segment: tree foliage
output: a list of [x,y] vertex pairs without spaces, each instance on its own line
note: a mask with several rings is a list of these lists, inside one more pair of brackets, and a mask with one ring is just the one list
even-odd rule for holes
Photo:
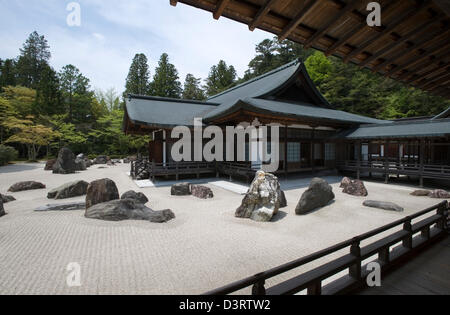
[[151,95],[156,96],[174,98],[180,98],[182,91],[181,84],[179,81],[179,77],[178,72],[174,65],[170,63],[168,55],[165,53],[161,55],[158,66],[155,70],[155,74],[152,81],[151,86]]
[[126,79],[124,97],[128,94],[147,95],[150,91],[150,72],[146,55],[141,53],[142,54],[136,54],[134,58],[130,67],[129,72]]
[[196,78],[191,74],[187,74],[184,85],[182,97],[183,99],[198,100],[202,100],[206,99],[205,93],[201,86],[201,79],[197,78]]
[[217,65],[212,66],[208,76],[206,80],[206,84],[205,88],[207,96],[212,96],[217,94],[233,86],[237,81],[237,73],[235,69],[232,65],[228,66],[225,61],[222,60],[221,59]]

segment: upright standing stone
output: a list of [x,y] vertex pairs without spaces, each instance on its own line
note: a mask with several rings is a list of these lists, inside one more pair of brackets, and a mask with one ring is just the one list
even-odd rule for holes
[[361,180],[351,180],[348,184],[344,186],[343,193],[349,194],[350,195],[364,197],[368,195],[368,192],[364,184]]
[[302,215],[324,206],[328,205],[335,197],[331,186],[324,180],[320,178],[314,178],[311,182],[309,188],[303,194],[295,210],[297,215]]
[[4,216],[6,214],[4,208],[3,201],[0,197],[0,217]]
[[63,148],[59,152],[57,160],[53,167],[53,173],[56,174],[71,174],[75,173],[78,168],[75,162],[75,156],[71,150],[67,148]]
[[278,213],[281,201],[281,193],[280,184],[277,177],[272,174],[262,171],[258,171],[255,178],[243,200],[240,207],[236,211],[235,216],[239,218],[249,218],[255,221],[266,222],[271,221],[272,217]]
[[87,189],[86,204],[87,209],[97,204],[113,200],[119,199],[119,193],[116,185],[113,180],[107,179],[101,179],[90,183]]

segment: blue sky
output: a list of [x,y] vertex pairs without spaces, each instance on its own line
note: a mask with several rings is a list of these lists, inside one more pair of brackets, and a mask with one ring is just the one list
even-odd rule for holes
[[254,46],[264,39],[273,35],[262,31],[250,32],[246,26],[224,18],[217,21],[213,19],[210,13],[181,4],[174,7],[169,5],[169,0],[77,0],[81,7],[81,27],[71,27],[67,25],[66,20],[69,13],[66,8],[71,1],[61,0],[0,0],[0,59],[17,57],[23,43],[31,32],[36,31],[47,38],[52,52],[51,64],[58,72],[64,65],[74,64],[90,79],[92,88],[108,89],[114,87],[117,92],[122,92],[126,76],[133,56],[137,53],[145,53],[148,57],[152,76],[160,55],[166,52],[179,71],[182,83],[187,72],[203,79],[207,76],[210,67],[221,59],[235,66],[240,76],[244,73],[250,60],[255,55]]

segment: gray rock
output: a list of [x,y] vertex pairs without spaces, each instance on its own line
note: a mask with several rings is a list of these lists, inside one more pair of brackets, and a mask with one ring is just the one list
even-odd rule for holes
[[87,170],[87,168],[86,161],[83,159],[76,158],[75,161],[76,167],[78,172],[79,171],[83,171]]
[[350,184],[351,184],[351,179],[347,177],[344,177],[341,182],[340,187],[340,188],[344,188]]
[[264,222],[268,222],[272,220],[273,216],[277,214],[279,210],[281,201],[281,191],[279,182],[277,177],[272,174],[262,171],[258,171],[254,180],[251,185],[240,206],[236,211],[235,216],[239,218],[249,218],[255,221]]
[[5,212],[2,198],[0,198],[0,217],[4,216],[5,214],[6,216],[6,212]]
[[86,206],[85,202],[76,202],[78,203],[74,203],[56,204],[48,205],[36,208],[34,211],[40,212],[53,211],[68,211],[81,210],[85,210]]
[[285,192],[281,190],[280,191],[280,208],[283,208],[287,207],[288,203],[287,205],[287,200],[285,194]]
[[97,204],[119,199],[119,193],[116,185],[113,180],[107,179],[101,179],[90,183],[87,189],[86,204],[86,208],[89,208]]
[[128,158],[124,158],[123,161],[124,164],[130,164],[131,162],[132,161]]
[[327,205],[335,198],[332,188],[326,181],[320,178],[314,178],[311,182],[309,188],[303,194],[295,210],[297,215],[302,215]]
[[44,170],[47,171],[53,171],[53,167],[57,160],[55,159],[51,159],[53,160],[48,160],[46,163]]
[[86,209],[85,216],[86,218],[103,220],[108,221],[137,220],[144,220],[156,223],[165,223],[175,218],[174,213],[170,210],[155,211],[136,201],[131,199],[125,199],[121,200],[115,200],[98,204]]
[[404,208],[401,207],[396,204],[391,202],[378,201],[366,200],[368,201],[364,201],[363,205],[367,207],[375,208],[385,210],[391,211],[402,212],[404,211]]
[[188,183],[180,183],[173,185],[171,188],[171,195],[174,196],[184,196],[191,195],[191,185]]
[[90,184],[84,181],[80,180],[78,181],[70,182],[50,191],[48,194],[48,199],[58,199],[56,200],[71,198],[86,195],[87,193],[87,189],[89,185]]
[[104,155],[102,155],[97,157],[93,160],[93,164],[107,164],[107,163],[110,159],[106,156]]
[[88,168],[92,166],[93,164],[91,160],[87,158],[83,161],[85,161],[86,168]]
[[67,148],[64,148],[59,151],[58,157],[53,167],[53,173],[56,174],[71,174],[75,173],[78,169],[78,168],[75,162],[75,156],[71,150]]
[[444,190],[438,189],[439,190],[434,190],[430,192],[429,196],[430,198],[445,199],[450,199],[450,193]]
[[361,180],[350,180],[350,182],[345,183],[343,193],[344,193],[355,196],[364,197],[368,195],[368,192],[364,184]]
[[6,203],[11,202],[16,200],[13,196],[5,195],[0,194],[0,199],[2,199],[3,203]]
[[47,187],[43,184],[38,182],[32,181],[25,181],[23,182],[19,182],[11,186],[8,191],[11,192],[18,192],[32,190],[40,189],[44,189]]
[[150,201],[149,200],[142,192],[129,191],[123,194],[122,193],[121,199],[131,199],[143,204],[145,204]]
[[214,197],[213,191],[209,188],[205,186],[197,185],[192,185],[191,187],[191,191],[192,195],[198,198],[203,199],[210,199]]
[[112,163],[117,164],[121,164],[122,163],[120,159],[114,159],[113,158]]
[[417,190],[413,192],[409,195],[416,196],[420,196],[424,197],[425,196],[429,196],[431,193],[431,191],[427,190]]

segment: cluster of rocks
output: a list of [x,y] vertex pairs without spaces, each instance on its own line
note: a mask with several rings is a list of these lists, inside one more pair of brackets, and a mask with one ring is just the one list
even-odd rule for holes
[[198,198],[203,199],[210,199],[214,198],[214,195],[212,190],[208,187],[200,185],[192,185],[189,183],[180,183],[173,185],[171,188],[171,195],[174,196],[189,196],[191,195]]
[[47,171],[53,171],[54,174],[72,174],[78,171],[84,171],[92,165],[92,161],[85,157],[83,153],[76,156],[74,154],[69,148],[63,148],[59,151],[57,159],[47,161],[44,169]]
[[278,213],[280,208],[285,207],[287,204],[286,198],[284,192],[281,190],[278,178],[272,174],[259,171],[251,185],[241,204],[235,213],[235,216],[239,218],[248,218],[255,221],[264,222],[269,222]]
[[368,196],[368,192],[364,184],[361,180],[352,180],[345,176],[341,182],[340,188],[343,188],[343,193],[344,193],[355,196],[364,197]]
[[432,198],[441,199],[450,199],[450,193],[446,191],[441,189],[436,189],[438,190],[431,190],[433,191],[425,190],[417,190],[411,193],[411,195],[416,196],[424,196]]
[[145,202],[149,200],[143,194],[130,191],[123,194],[121,199],[119,199],[119,193],[116,185],[111,179],[102,179],[90,183],[87,189],[85,218],[87,218],[111,221],[119,221],[132,219],[135,220],[144,220],[156,223],[162,223],[167,222],[175,218],[175,214],[170,210],[155,211],[145,206]]

